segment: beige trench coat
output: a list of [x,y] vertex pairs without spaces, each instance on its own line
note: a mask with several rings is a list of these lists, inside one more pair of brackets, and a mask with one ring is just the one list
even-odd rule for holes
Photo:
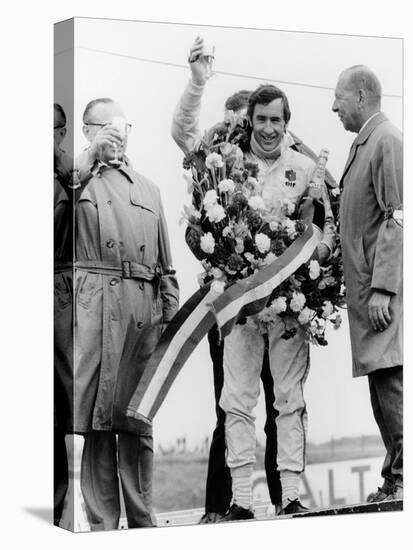
[[[123,430],[144,434],[151,428],[126,416],[127,406],[141,376],[146,362],[154,349],[161,334],[162,324],[169,321],[178,309],[178,285],[172,270],[168,233],[158,188],[124,164],[119,170],[104,166],[96,170],[76,198],[75,215],[75,233],[76,263],[73,272],[64,271],[55,275],[56,313],[57,333],[55,339],[57,376],[65,388],[71,408],[68,430],[81,433],[93,430]],[[72,310],[73,314],[73,361],[71,361],[71,328]],[[74,308],[71,307],[71,288],[73,288]],[[78,166],[85,166],[81,158]]]
[[[353,362],[353,376],[366,375],[376,370],[402,364],[402,302],[403,298],[402,269],[402,224],[394,218],[393,212],[402,210],[403,159],[402,138],[400,131],[381,113],[371,119],[354,141],[340,184],[342,191],[340,211],[340,233],[342,246]],[[370,324],[367,305],[374,289],[384,290],[392,295],[390,304],[392,323],[384,332],[375,332]]]

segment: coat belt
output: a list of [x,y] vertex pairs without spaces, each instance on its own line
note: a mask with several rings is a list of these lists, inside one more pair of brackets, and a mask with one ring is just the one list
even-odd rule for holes
[[113,263],[96,260],[81,260],[76,262],[64,264],[59,264],[55,266],[55,273],[76,269],[82,271],[110,276],[118,276],[124,279],[139,279],[148,281],[152,281],[157,278],[161,277],[163,273],[160,266],[155,266],[153,269],[146,265],[140,264],[136,262],[125,260],[118,263]]

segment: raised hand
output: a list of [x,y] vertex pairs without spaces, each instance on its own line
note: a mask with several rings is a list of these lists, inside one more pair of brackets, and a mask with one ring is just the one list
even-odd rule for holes
[[211,70],[212,62],[210,56],[204,56],[204,40],[198,36],[195,41],[191,48],[189,53],[188,60],[190,66],[192,77],[193,82],[198,85],[204,85],[211,75]]

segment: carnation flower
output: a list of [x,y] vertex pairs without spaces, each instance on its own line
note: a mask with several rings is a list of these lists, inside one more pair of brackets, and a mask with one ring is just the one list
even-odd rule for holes
[[257,233],[255,236],[255,243],[260,253],[264,253],[268,251],[269,250],[271,245],[271,241],[269,237],[266,235],[262,233]]
[[250,185],[257,190],[260,188],[260,185],[258,181],[255,177],[249,176],[247,180]]
[[311,260],[309,264],[309,275],[310,279],[314,280],[317,279],[320,275],[320,266],[318,261],[316,260]]
[[218,294],[222,294],[224,292],[225,288],[225,281],[219,280],[214,280],[211,285],[211,289],[214,293]]
[[266,256],[264,260],[264,261],[266,265],[270,265],[277,257],[273,252],[269,252]]
[[271,307],[277,315],[278,314],[286,311],[287,307],[287,298],[283,296],[281,296],[277,298],[272,302]]
[[213,275],[214,279],[222,279],[225,275],[223,271],[220,268],[214,267],[211,270],[211,274]]
[[214,152],[209,154],[206,158],[205,163],[206,167],[211,170],[214,168],[221,168],[223,165],[222,156],[219,154]]
[[322,315],[323,318],[326,319],[334,312],[334,308],[331,302],[329,301],[324,301],[324,303],[322,307],[323,312]]
[[258,213],[257,211],[248,211],[246,217],[248,225],[252,231],[257,231],[261,226],[263,221],[261,217]]
[[310,322],[313,317],[315,313],[313,310],[307,307],[304,307],[301,311],[298,317],[298,322],[302,325],[304,325]]
[[228,259],[227,265],[228,269],[234,272],[238,271],[239,270],[243,267],[243,262],[242,258],[239,254],[235,253],[232,253]]
[[248,205],[254,210],[263,210],[265,209],[265,205],[264,201],[261,196],[257,195],[253,195],[248,201]]
[[234,191],[235,187],[233,180],[229,179],[223,179],[218,185],[219,191],[222,193],[227,193],[225,192],[231,193]]
[[208,232],[202,236],[200,240],[200,244],[202,251],[206,253],[207,254],[211,254],[214,252],[215,246],[215,240],[213,236],[210,232]]
[[218,198],[217,194],[215,190],[210,190],[205,193],[205,195],[203,201],[204,206],[208,209],[212,206],[217,203]]
[[290,307],[293,312],[298,312],[302,310],[306,302],[306,299],[303,293],[297,292],[293,292],[293,296],[290,302]]
[[281,223],[277,220],[271,220],[269,224],[270,230],[274,232],[278,231],[280,224]]
[[222,206],[218,204],[213,205],[207,209],[207,216],[210,221],[213,222],[217,223],[224,219],[226,215],[225,210]]
[[285,218],[282,222],[283,229],[286,230],[287,234],[290,238],[294,238],[296,234],[296,230],[295,223],[294,221],[288,218]]

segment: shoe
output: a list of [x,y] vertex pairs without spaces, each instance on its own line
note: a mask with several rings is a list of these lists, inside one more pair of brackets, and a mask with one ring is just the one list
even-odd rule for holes
[[399,500],[403,500],[403,486],[395,485],[392,491],[384,500],[385,501]]
[[217,523],[232,521],[246,520],[255,519],[255,516],[253,511],[251,508],[247,509],[240,506],[234,503],[231,506],[227,512]]
[[201,518],[198,524],[210,524],[217,523],[223,516],[223,514],[212,512],[206,512]]
[[279,514],[280,515],[289,515],[308,512],[311,511],[301,503],[298,498],[295,499],[291,501],[289,498],[290,501],[288,505],[284,508],[283,508]]
[[387,499],[392,492],[392,489],[389,490],[384,487],[378,487],[377,491],[369,494],[367,497],[366,501],[369,503],[377,503]]
[[274,505],[275,515],[275,516],[280,515],[280,514],[282,510],[282,503],[278,503]]

